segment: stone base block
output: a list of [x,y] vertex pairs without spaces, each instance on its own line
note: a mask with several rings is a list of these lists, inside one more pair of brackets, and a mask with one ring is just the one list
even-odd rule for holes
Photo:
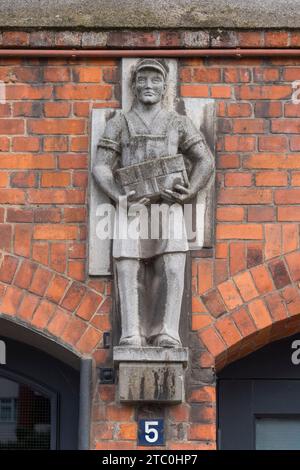
[[186,367],[188,359],[188,352],[187,348],[174,348],[170,349],[150,347],[140,348],[136,348],[114,347],[114,362],[119,365],[119,396],[120,402],[130,403],[137,402],[176,404],[184,401],[184,368]]
[[184,396],[184,376],[182,364],[148,363],[150,364],[128,363],[121,363],[119,367],[119,394],[120,402],[149,402],[172,403],[182,403]]

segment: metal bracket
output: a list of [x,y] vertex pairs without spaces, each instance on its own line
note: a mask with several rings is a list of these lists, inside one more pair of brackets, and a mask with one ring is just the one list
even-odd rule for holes
[[103,348],[108,349],[110,348],[111,344],[111,333],[109,332],[104,332],[103,335]]
[[114,369],[112,368],[100,368],[99,371],[99,375],[100,383],[103,384],[113,384],[114,382],[115,375],[114,373]]

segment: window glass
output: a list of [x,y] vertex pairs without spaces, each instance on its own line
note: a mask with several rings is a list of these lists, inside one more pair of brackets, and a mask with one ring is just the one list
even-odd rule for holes
[[51,402],[49,397],[38,392],[29,386],[0,376],[0,449],[50,449],[51,427]]
[[256,434],[256,450],[300,450],[300,417],[296,416],[297,417],[278,417],[256,418],[255,426]]

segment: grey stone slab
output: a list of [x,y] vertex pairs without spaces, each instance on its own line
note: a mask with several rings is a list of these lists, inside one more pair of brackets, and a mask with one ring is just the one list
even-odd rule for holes
[[185,367],[187,364],[189,355],[188,348],[170,348],[148,347],[133,348],[120,346],[118,347],[114,347],[113,352],[113,359],[115,363],[132,362],[138,363],[140,362],[144,363],[148,362],[175,363],[182,363]]
[[[109,199],[101,189],[96,184],[90,170],[89,201],[89,275],[112,275],[112,261],[111,254],[112,243],[109,239],[103,240],[97,236],[97,225],[100,219],[99,211],[97,215],[97,208],[102,204],[110,203]],[[97,148],[97,144],[104,131],[107,115],[111,114],[111,109],[107,108],[101,109],[93,109],[91,116],[91,132],[90,155],[90,168],[92,168],[96,158]],[[133,97],[130,85],[131,70],[138,59],[136,58],[122,59],[122,109],[127,112],[132,104]],[[164,102],[168,109],[174,109],[177,91],[178,75],[178,61],[175,59],[168,59],[169,72],[168,79],[168,87]]]
[[142,402],[172,404],[181,403],[184,399],[184,372],[182,364],[152,363],[143,364],[139,363],[128,363],[124,362],[119,365],[119,398],[120,402],[130,403]]
[[[110,203],[110,200],[96,184],[90,170],[89,201],[89,272],[90,276],[103,276],[112,274],[112,263],[111,254],[112,240],[101,240],[97,235],[97,227],[100,217],[97,213],[97,208],[102,204]],[[107,116],[113,111],[108,108],[92,109],[91,120],[90,163],[90,169],[92,168],[96,158],[97,148],[97,144],[104,131]],[[127,111],[130,109],[133,98],[130,85],[131,70],[138,59],[136,58],[122,59],[122,110]],[[174,109],[176,97],[178,77],[177,73],[178,63],[176,59],[168,59],[169,72],[168,85],[168,89],[165,98],[165,105],[170,109]]]
[[[170,70],[168,78],[168,87],[164,103],[167,108],[171,110],[183,104],[185,113],[192,119],[198,129],[202,130],[213,153],[215,156],[215,142],[216,138],[215,123],[215,100],[196,98],[184,98],[180,100],[177,97],[178,69],[178,61],[174,59],[168,59],[168,65]],[[112,275],[111,256],[112,241],[108,240],[100,240],[97,235],[97,225],[100,219],[97,209],[102,204],[111,202],[96,184],[90,172],[89,211],[89,275]],[[208,184],[199,194],[195,202],[193,211],[196,216],[196,240],[189,243],[190,249],[194,250],[213,246],[214,233],[215,177],[213,174]],[[97,142],[103,133],[107,115],[111,114],[111,109],[93,109],[91,119],[91,144],[90,148],[91,156],[90,160],[92,167],[96,157]],[[134,58],[122,59],[122,109],[126,111],[130,109],[133,98],[130,85],[131,70],[138,59]]]
[[[97,225],[100,219],[98,208],[102,204],[110,204],[110,200],[99,187],[94,180],[91,170],[90,172],[89,199],[89,275],[108,275],[112,274],[112,270],[111,249],[112,241],[108,239],[100,240],[97,235]],[[93,109],[91,117],[91,132],[90,155],[90,168],[92,168],[96,158],[98,140],[104,131],[106,121],[105,116],[108,110],[104,109]]]
[[242,0],[183,0],[121,0],[57,0],[2,0],[0,4],[0,27],[53,28],[103,28],[227,28],[247,28],[251,29],[264,28],[299,28],[300,20],[300,0],[253,0],[249,2]]
[[[209,248],[213,246],[214,242],[215,212],[215,172],[211,177],[209,182],[203,190],[199,191],[196,202],[196,231],[197,233],[195,242],[190,242],[190,250],[197,250],[204,247]],[[186,113],[198,128],[202,131],[213,154],[216,158],[216,105],[215,100],[211,99],[191,98],[183,98],[184,107]]]

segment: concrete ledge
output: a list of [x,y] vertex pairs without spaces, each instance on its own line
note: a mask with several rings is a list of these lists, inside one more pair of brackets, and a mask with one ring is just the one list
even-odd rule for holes
[[57,28],[70,30],[74,29],[149,28],[163,29],[172,28],[228,28],[232,29],[245,28],[249,29],[286,28],[299,28],[300,22],[300,0],[253,0],[249,2],[242,0],[183,0],[121,0],[61,0],[2,0],[0,4],[0,28]]
[[131,362],[138,363],[180,363],[186,366],[188,361],[188,348],[166,348],[152,347],[132,348],[118,346],[113,348],[113,359],[115,363]]

